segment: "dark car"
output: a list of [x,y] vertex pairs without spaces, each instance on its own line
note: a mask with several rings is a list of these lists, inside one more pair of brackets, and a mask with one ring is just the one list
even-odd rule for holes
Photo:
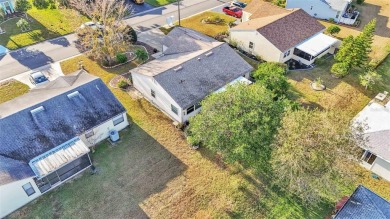
[[245,8],[247,4],[242,2],[236,1],[231,4],[234,6],[236,6],[241,8]]
[[38,71],[39,72],[34,72],[29,75],[29,79],[32,84],[37,85],[41,85],[46,83],[49,82],[49,81],[43,73]]
[[233,6],[228,6],[226,7],[225,7],[221,10],[226,14],[237,18],[241,18],[242,16],[242,12],[241,8],[240,8]]

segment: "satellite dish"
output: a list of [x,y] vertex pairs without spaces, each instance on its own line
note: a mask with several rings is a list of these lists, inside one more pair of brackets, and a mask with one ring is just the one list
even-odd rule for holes
[[171,27],[172,26],[174,26],[173,22],[174,18],[173,14],[172,16],[167,17],[166,19],[167,25]]

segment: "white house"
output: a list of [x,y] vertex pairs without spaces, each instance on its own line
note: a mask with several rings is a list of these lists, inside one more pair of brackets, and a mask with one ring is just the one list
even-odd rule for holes
[[356,20],[359,15],[359,12],[351,7],[352,0],[309,0],[311,1],[303,0],[287,0],[286,5],[286,9],[298,8],[302,9],[312,16],[316,18],[329,20],[330,19],[334,19],[335,22],[340,23],[350,24],[350,25],[354,24]]
[[246,81],[253,68],[234,51],[228,44],[216,41],[213,39],[193,30],[176,26],[163,40],[163,47],[162,56],[156,59],[131,70],[131,73],[134,87],[143,94],[143,96],[175,121],[182,123],[186,122],[189,118],[197,113],[201,107],[200,102],[209,94],[216,91],[230,83],[238,81]]
[[390,102],[384,105],[371,101],[354,119],[355,122],[360,123],[364,123],[368,125],[368,129],[364,133],[368,141],[366,145],[362,146],[363,150],[361,161],[361,165],[385,179],[390,181]]
[[100,79],[82,70],[70,75],[61,77],[41,87],[33,89],[28,93],[0,105],[0,219],[54,188],[91,166],[91,161],[89,155],[89,147],[107,138],[111,130],[120,131],[128,125],[125,109]]
[[286,9],[279,7],[267,2],[259,1],[253,1],[244,8],[243,22],[230,29],[230,40],[237,43],[237,46],[247,52],[260,57],[266,61],[270,61],[284,63],[294,60],[308,66],[312,64],[316,59],[329,53],[333,54],[340,43],[340,41],[322,33],[326,28],[314,18],[301,9]]

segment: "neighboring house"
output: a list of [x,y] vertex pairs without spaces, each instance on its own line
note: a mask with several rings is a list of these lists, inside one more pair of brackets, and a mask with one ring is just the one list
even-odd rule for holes
[[363,150],[361,161],[362,166],[373,172],[386,180],[390,181],[390,101],[385,105],[380,104],[372,101],[354,118],[354,122],[359,123],[365,123],[369,128],[363,133],[367,139],[366,145],[362,146]]
[[1,8],[0,10],[3,10],[5,14],[11,14],[15,12],[14,5],[15,7],[15,0],[0,0],[0,8]]
[[351,4],[352,0],[313,0],[309,1],[305,0],[287,0],[286,7],[287,9],[296,8],[300,8],[302,9],[312,16],[316,18],[329,20],[330,19],[334,19],[335,22],[340,23],[350,24],[354,24],[356,20],[359,15],[359,12],[351,8]]
[[109,129],[118,131],[128,126],[125,109],[100,79],[82,70],[76,73],[66,76],[62,76],[42,87],[32,89],[30,92],[0,105],[0,219],[73,177],[90,166],[89,147],[109,137]]
[[144,97],[177,122],[182,123],[186,122],[192,116],[199,112],[201,107],[200,103],[207,95],[220,89],[230,83],[234,83],[241,80],[248,84],[249,73],[254,69],[244,60],[226,43],[218,42],[213,39],[193,30],[176,26],[163,40],[163,47],[162,56],[156,59],[131,70],[133,84],[136,89],[142,93]]
[[340,41],[322,33],[326,28],[314,18],[301,9],[293,9],[289,10],[279,7],[267,2],[259,1],[252,1],[244,10],[243,22],[230,29],[230,40],[237,43],[238,47],[254,55],[259,56],[266,61],[270,61],[284,63],[294,60],[309,66],[318,58],[323,56],[329,53],[333,54],[340,43]]
[[390,219],[390,202],[373,192],[367,188],[361,185],[359,185],[340,210],[335,215],[334,219]]

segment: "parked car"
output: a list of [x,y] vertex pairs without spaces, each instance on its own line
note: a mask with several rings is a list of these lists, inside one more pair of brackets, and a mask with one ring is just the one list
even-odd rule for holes
[[235,6],[241,8],[245,8],[247,4],[242,2],[237,1],[233,1],[235,2],[232,2],[232,6]]
[[237,18],[241,18],[242,16],[242,10],[240,8],[233,6],[226,6],[228,7],[224,7],[222,11],[226,14]]
[[132,1],[136,4],[144,4],[144,0],[134,0]]
[[49,82],[49,81],[43,73],[39,71],[35,72],[34,72],[29,75],[29,79],[32,84],[35,85],[41,85]]

